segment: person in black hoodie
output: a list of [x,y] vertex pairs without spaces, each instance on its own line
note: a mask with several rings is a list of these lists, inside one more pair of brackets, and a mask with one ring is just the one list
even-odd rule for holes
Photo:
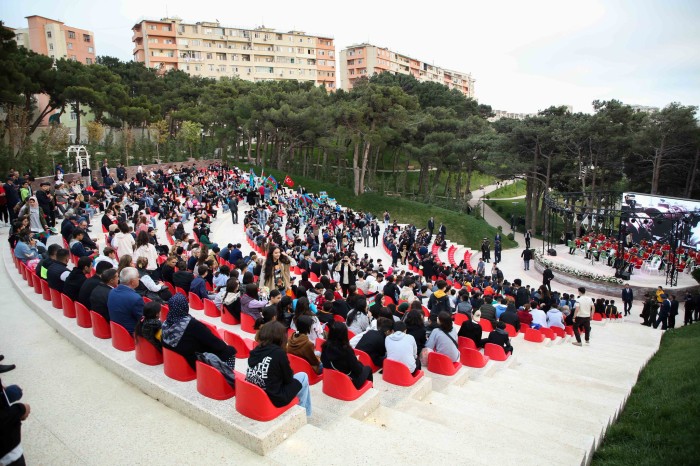
[[64,248],[60,248],[56,254],[56,260],[48,267],[47,280],[49,287],[63,293],[64,283],[68,276],[70,271],[67,267],[70,257],[70,252]]
[[183,289],[186,293],[189,293],[191,284],[194,279],[194,274],[190,271],[187,270],[187,265],[184,261],[180,261],[177,265],[178,271],[173,274],[173,283],[175,287],[179,287]]
[[501,315],[499,319],[500,321],[514,326],[517,332],[520,330],[520,321],[516,311],[513,303],[509,303],[505,311]]
[[393,331],[393,320],[381,317],[377,321],[377,330],[368,330],[362,337],[355,347],[358,350],[363,351],[369,355],[374,365],[381,368],[386,357],[385,337]]
[[412,309],[406,314],[405,321],[407,328],[406,333],[414,337],[417,345],[417,354],[420,354],[427,341],[426,331],[423,319],[423,312],[416,309]]
[[209,328],[189,315],[189,305],[186,297],[180,294],[176,294],[168,300],[169,313],[162,327],[162,346],[183,356],[194,370],[197,358],[196,353],[211,353],[215,355],[225,364],[234,369],[236,350],[214,335]]
[[308,378],[307,374],[302,372],[294,374],[292,370],[286,353],[283,349],[287,343],[287,330],[284,325],[276,321],[271,321],[261,327],[257,337],[258,345],[250,353],[248,360],[248,369],[246,375],[246,381],[255,384],[265,391],[273,405],[277,407],[283,407],[290,403],[296,396],[299,400],[299,405],[305,408],[307,416],[311,416],[312,412]]
[[502,347],[506,353],[513,353],[513,348],[510,343],[508,334],[505,329],[505,322],[497,322],[494,330],[490,332],[487,339],[482,339],[479,346],[482,347],[487,343],[497,344],[495,345]]
[[89,256],[84,256],[79,259],[77,264],[71,271],[65,281],[63,293],[72,300],[74,301],[78,299],[80,290],[83,284],[87,279],[86,275],[91,271],[92,260]]
[[77,301],[89,310],[91,305],[90,300],[91,292],[101,283],[101,275],[107,270],[113,268],[112,264],[106,261],[100,261],[95,268],[96,273],[85,281],[81,286],[78,296]]
[[430,311],[430,320],[433,324],[437,322],[437,317],[440,312],[446,312],[451,313],[451,309],[448,294],[447,296],[446,290],[447,284],[445,280],[439,280],[435,283],[438,289],[429,298],[427,306]]
[[463,322],[458,333],[458,337],[465,337],[473,340],[476,346],[479,347],[482,337],[482,329],[480,325],[471,318]]
[[110,322],[110,319],[108,307],[108,297],[110,292],[118,285],[119,275],[116,269],[112,268],[103,272],[101,276],[101,281],[93,290],[90,295],[90,304],[89,309],[98,313],[104,317],[107,322]]
[[321,362],[325,370],[336,370],[349,376],[353,383],[356,389],[360,389],[366,381],[373,381],[371,368],[360,363],[349,343],[347,327],[343,322],[333,322],[329,325],[328,338],[322,346]]

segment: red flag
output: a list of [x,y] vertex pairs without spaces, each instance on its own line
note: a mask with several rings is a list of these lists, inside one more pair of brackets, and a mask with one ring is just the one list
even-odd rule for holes
[[284,184],[288,185],[290,187],[294,187],[294,183],[292,179],[287,175],[284,180]]

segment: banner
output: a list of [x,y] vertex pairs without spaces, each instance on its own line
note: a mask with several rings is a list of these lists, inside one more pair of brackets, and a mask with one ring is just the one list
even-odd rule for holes
[[287,175],[286,175],[284,180],[284,184],[288,185],[288,186],[293,188],[294,187],[294,183],[292,179]]

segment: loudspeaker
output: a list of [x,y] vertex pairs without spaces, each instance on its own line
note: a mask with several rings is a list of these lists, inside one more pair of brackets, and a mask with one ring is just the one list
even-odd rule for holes
[[557,253],[556,249],[552,248],[551,248],[549,249],[548,250],[548,254],[551,256],[556,256],[557,254]]

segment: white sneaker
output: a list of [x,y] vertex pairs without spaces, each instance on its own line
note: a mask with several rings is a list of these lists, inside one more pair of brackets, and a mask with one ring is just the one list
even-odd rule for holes
[[578,342],[572,342],[573,345],[578,346],[582,346],[582,343]]

